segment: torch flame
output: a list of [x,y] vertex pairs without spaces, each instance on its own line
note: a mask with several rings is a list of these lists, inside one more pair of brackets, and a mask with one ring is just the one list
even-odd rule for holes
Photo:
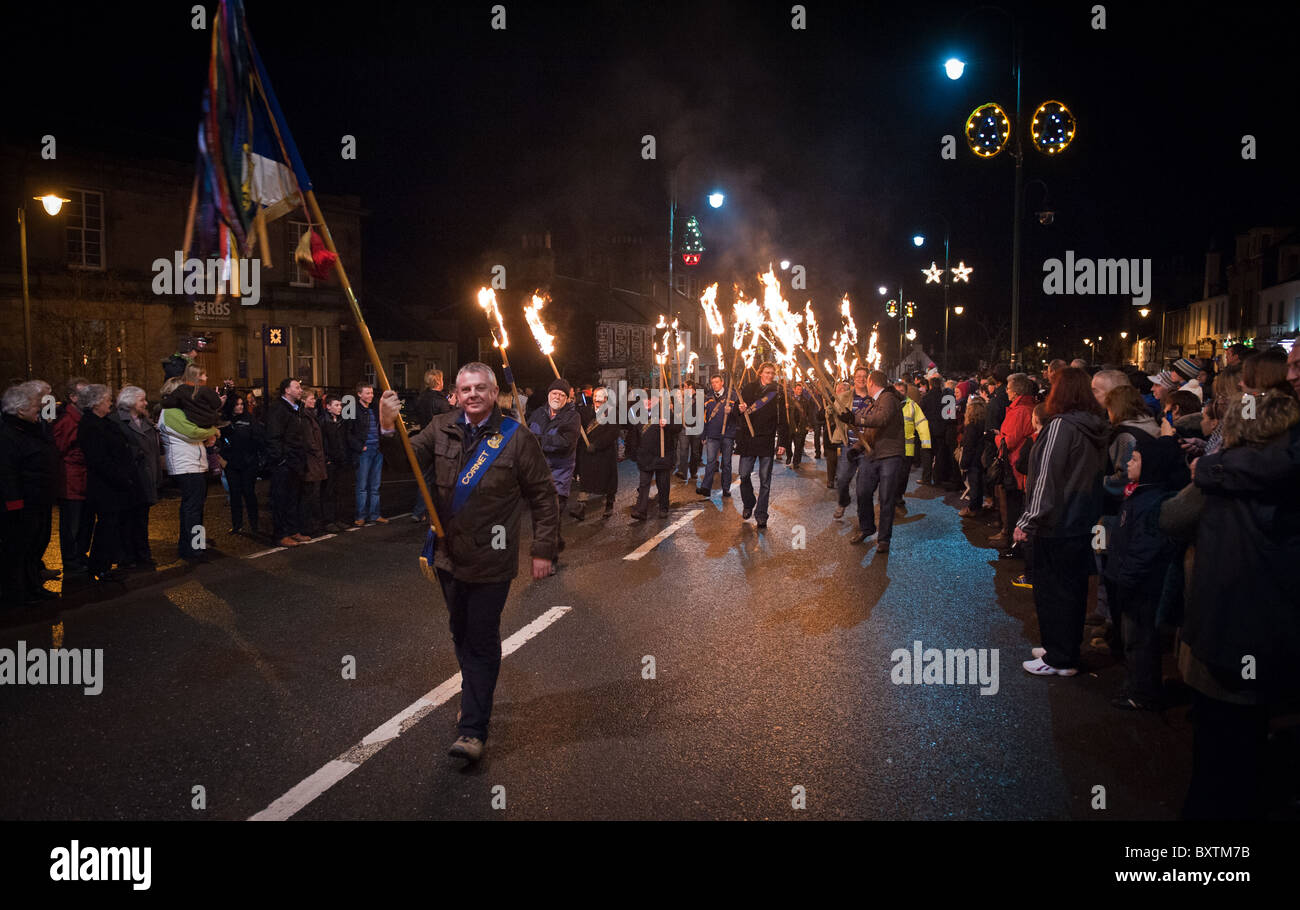
[[716,304],[716,297],[719,285],[715,282],[711,287],[706,288],[700,299],[711,333],[720,337],[725,331],[725,324],[722,316]]
[[810,299],[805,306],[805,324],[807,328],[807,342],[806,346],[808,351],[814,354],[819,352],[820,348],[820,341],[818,333],[818,328],[815,316],[811,307]]
[[531,304],[524,307],[525,317],[543,354],[549,356],[554,353],[554,336],[550,335],[541,321],[540,312],[547,299],[534,291]]
[[478,291],[478,303],[489,317],[491,331],[491,322],[495,322],[497,328],[493,335],[494,345],[503,350],[508,347],[508,336],[504,327],[503,320],[498,307],[494,290],[484,287]]

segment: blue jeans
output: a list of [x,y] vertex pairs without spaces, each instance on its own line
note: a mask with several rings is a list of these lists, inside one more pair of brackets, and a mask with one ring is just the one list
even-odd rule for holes
[[888,543],[891,539],[895,505],[900,485],[905,484],[907,476],[903,473],[905,462],[903,456],[892,456],[879,459],[866,456],[859,461],[856,489],[859,530],[869,533],[875,533],[874,502],[877,487],[879,491],[880,509],[878,543]]
[[[851,501],[850,488],[862,457],[861,450],[856,450],[846,444],[840,447],[836,476],[837,506],[846,507]],[[856,457],[850,459],[850,452],[858,452]]]
[[383,461],[380,449],[377,445],[369,448],[359,454],[356,478],[356,506],[355,519],[360,520],[374,520],[379,517],[380,502],[379,493]]
[[[770,484],[774,461],[773,456],[745,456],[741,455],[739,465],[740,486],[742,501],[745,509],[753,509],[757,521],[765,523],[768,517],[768,508],[770,493]],[[751,477],[756,460],[758,464],[760,488],[756,499],[754,492]]]
[[732,462],[734,442],[734,437],[719,437],[704,439],[705,465],[700,487],[707,491],[711,491],[714,475],[719,469],[719,457],[721,456],[720,466],[723,492],[729,492],[732,480]]

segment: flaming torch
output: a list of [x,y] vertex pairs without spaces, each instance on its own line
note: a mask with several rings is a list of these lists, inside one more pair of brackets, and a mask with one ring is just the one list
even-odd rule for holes
[[500,352],[505,379],[510,385],[514,402],[514,409],[521,423],[525,422],[519,393],[508,360],[507,350],[508,344],[508,336],[498,307],[494,290],[484,287],[478,291],[478,303],[488,317],[490,330],[494,344]]
[[[524,305],[524,314],[541,351],[547,358],[554,372],[557,379],[562,379],[561,375],[553,360],[554,344],[554,338],[546,329],[540,317],[540,312],[547,299],[534,291],[531,304]],[[584,444],[591,445],[580,420],[579,428]]]

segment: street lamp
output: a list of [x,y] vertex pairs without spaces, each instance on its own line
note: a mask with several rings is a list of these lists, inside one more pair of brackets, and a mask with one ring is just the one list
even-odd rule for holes
[[788,259],[783,259],[780,263],[780,267],[783,271],[789,269],[791,264]]
[[[20,255],[23,308],[26,379],[31,380],[33,375],[32,358],[31,320],[27,252],[26,212],[27,205],[25,200],[17,209],[17,219],[20,229]],[[32,198],[41,203],[46,213],[52,217],[58,215],[64,203],[72,201],[51,193]]]
[[708,196],[708,203],[712,208],[717,209],[721,207],[725,200],[725,196],[722,192],[715,191]]
[[[957,268],[950,268],[950,222],[942,213],[930,212],[925,217],[935,216],[941,219],[945,225],[944,244],[945,263],[942,274],[942,284],[944,295],[944,348],[942,361],[944,371],[947,372],[949,365],[948,344],[949,322],[949,288],[953,279],[968,283],[973,269],[966,267],[963,260]],[[927,277],[927,284],[938,281],[937,263],[932,263],[931,268],[921,270]],[[915,246],[920,247],[924,245],[926,237],[918,232],[912,239]]]
[[944,63],[945,73],[950,80],[955,80],[960,79],[965,70],[965,62],[955,57],[948,60]]
[[[670,199],[668,245],[668,284],[667,293],[668,311],[671,316],[676,316],[673,294],[675,290],[674,275],[675,255],[675,214],[677,206],[677,171],[680,166],[680,161],[670,173]],[[715,189],[707,198],[709,205],[716,209],[722,206],[726,196],[721,192]]]

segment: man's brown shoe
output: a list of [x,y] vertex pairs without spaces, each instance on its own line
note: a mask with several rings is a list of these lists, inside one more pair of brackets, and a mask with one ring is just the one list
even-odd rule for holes
[[365,519],[358,519],[353,522],[354,527],[360,528],[365,525]]
[[388,519],[382,517],[378,517],[374,519],[375,523],[381,524],[385,524],[390,523]]
[[475,737],[460,736],[449,749],[448,756],[466,759],[471,762],[479,760],[483,752],[483,741]]
[[277,542],[277,546],[286,547],[295,547],[301,545],[297,540],[290,536],[288,536]]
[[314,538],[299,533],[295,533],[292,537],[300,543],[305,543],[310,541]]
[[988,540],[989,545],[999,548],[1005,547],[1010,545],[1010,539],[1004,534],[1000,534],[990,537]]

